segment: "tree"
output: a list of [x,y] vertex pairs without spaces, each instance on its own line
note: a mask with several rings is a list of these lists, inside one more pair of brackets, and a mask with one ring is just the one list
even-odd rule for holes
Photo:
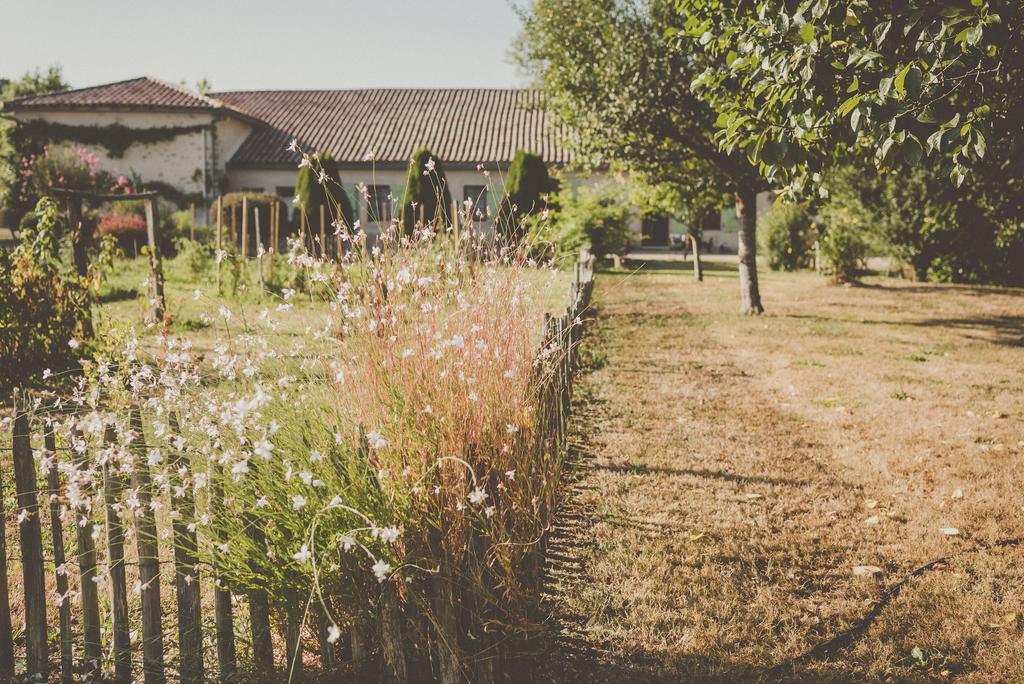
[[714,196],[734,195],[741,220],[739,257],[742,312],[763,312],[757,282],[756,259],[756,194],[769,186],[741,153],[721,149],[714,139],[716,112],[690,89],[690,82],[705,69],[704,53],[687,54],[665,47],[665,32],[679,28],[680,17],[670,0],[537,0],[525,21],[516,52],[522,64],[535,74],[546,94],[547,106],[571,133],[566,138],[584,167],[623,170],[649,184],[673,184],[681,197],[708,197],[707,188],[715,188]]
[[882,186],[910,182],[905,202],[921,205],[943,192],[932,180],[910,175],[920,164],[947,173],[952,187],[967,189],[958,199],[957,220],[940,226],[935,217],[902,223],[898,242],[920,257],[914,267],[922,275],[937,234],[956,228],[961,233],[944,235],[941,241],[970,252],[947,260],[963,264],[977,261],[979,238],[989,245],[994,259],[987,268],[957,266],[952,272],[987,272],[998,280],[1019,281],[1024,246],[1024,92],[1018,85],[1024,78],[1024,5],[1017,0],[909,0],[901,2],[869,2],[865,0],[763,1],[676,0],[682,27],[672,40],[681,54],[699,53],[704,66],[692,86],[718,110],[716,139],[725,151],[746,153],[768,181],[788,184],[787,194],[829,196],[829,168],[867,154],[878,173],[886,174]]
[[329,221],[341,220],[347,227],[353,226],[354,212],[350,199],[344,189],[336,161],[330,153],[317,154],[318,161],[304,166],[299,171],[295,190],[298,203],[310,221],[319,216],[319,207],[324,206]]
[[451,204],[451,197],[444,171],[440,161],[426,148],[420,148],[411,156],[402,199],[402,220],[404,232],[411,236],[421,218],[424,223],[439,221],[447,226]]
[[547,167],[540,155],[518,149],[509,170],[505,184],[505,194],[499,214],[498,224],[510,234],[518,237],[520,233],[520,225],[523,218],[541,210],[548,205],[548,196],[558,192],[558,183],[549,175]]
[[674,43],[682,54],[699,53],[705,66],[694,80],[693,87],[719,111],[717,139],[727,151],[741,150],[757,163],[768,180],[791,183],[797,192],[820,182],[820,172],[851,147],[865,147],[873,152],[878,166],[891,167],[901,161],[913,164],[928,154],[943,162],[957,186],[993,147],[1012,151],[1017,158],[1024,131],[1024,95],[1018,84],[1024,73],[1024,6],[1017,0],[905,0],[898,2],[870,2],[866,0],[762,1],[676,0],[683,26]]
[[[11,140],[10,132],[14,124],[6,120],[0,119],[0,206],[6,206],[15,214],[14,219],[18,219],[34,205],[34,201],[20,201],[23,194],[18,186],[21,180],[17,173],[22,154],[26,151],[16,149]],[[0,78],[0,102],[6,102],[18,98],[36,94],[66,90],[71,86],[64,80],[60,66],[50,66],[45,71],[38,69],[26,73],[14,80]]]

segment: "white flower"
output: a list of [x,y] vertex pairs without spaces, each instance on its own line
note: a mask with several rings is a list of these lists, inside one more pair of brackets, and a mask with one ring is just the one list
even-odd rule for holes
[[295,195],[292,200],[292,204],[295,205],[299,205],[301,201],[301,200],[300,196],[296,195]]
[[292,496],[292,502],[294,510],[300,510],[306,505],[307,501],[305,497],[299,494]]
[[288,151],[292,151],[293,152],[298,150],[298,143],[297,139],[293,138],[287,148]]
[[509,434],[513,434],[518,432],[519,430],[518,426],[517,426],[513,424],[507,424],[506,428],[506,432]]
[[510,470],[505,472],[505,476],[510,480],[514,480],[515,476],[515,470]]
[[341,629],[336,625],[332,624],[328,629],[328,634],[327,639],[328,643],[333,644],[338,641],[341,635]]
[[68,341],[68,345],[71,349],[75,349],[79,347],[80,345],[79,341],[73,338]]
[[424,175],[427,175],[435,170],[435,166],[436,162],[431,156],[425,164],[425,170]]
[[293,554],[292,558],[302,564],[304,564],[310,559],[312,555],[305,543],[301,547],[299,552]]
[[315,463],[320,462],[324,458],[322,452],[315,450],[310,452],[309,459],[311,463]]
[[350,536],[346,535],[339,540],[344,551],[349,551],[355,546],[356,542],[354,538]]
[[385,543],[393,543],[400,537],[400,531],[397,527],[374,528],[372,531],[373,536]]
[[468,499],[472,504],[477,505],[481,504],[488,496],[486,492],[481,488],[477,487],[468,495]]
[[382,560],[378,560],[372,567],[372,571],[380,583],[386,580],[391,570],[391,565]]
[[367,444],[372,448],[377,449],[381,448],[387,445],[387,441],[384,439],[379,431],[372,431],[366,434]]
[[484,511],[487,518],[489,518],[493,516],[495,512],[495,507],[493,506],[487,506]]

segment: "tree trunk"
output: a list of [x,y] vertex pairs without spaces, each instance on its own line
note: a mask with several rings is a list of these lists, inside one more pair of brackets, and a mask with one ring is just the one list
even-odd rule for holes
[[735,193],[737,215],[740,221],[738,240],[738,252],[739,276],[741,292],[741,313],[755,315],[765,312],[760,299],[757,276],[756,251],[756,193],[750,189]]
[[693,250],[693,267],[695,279],[699,282],[703,281],[703,276],[700,250],[701,246],[699,237],[695,235],[689,235]]

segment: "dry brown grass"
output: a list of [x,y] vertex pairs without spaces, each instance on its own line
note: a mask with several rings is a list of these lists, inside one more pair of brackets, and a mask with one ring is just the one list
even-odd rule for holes
[[[813,274],[764,274],[762,287],[768,316],[740,317],[735,272],[723,264],[702,285],[672,268],[600,277],[595,298],[599,313],[587,343],[602,365],[581,382],[577,443],[581,463],[553,549],[549,608],[557,636],[548,674],[556,681],[933,681],[1024,682],[1024,545],[977,551],[974,546],[1024,534],[1020,472],[1024,459],[1024,291],[875,281],[853,288],[827,286]],[[809,658],[782,672],[765,671],[859,622],[886,590],[922,563],[952,554],[950,561],[908,582],[902,592],[852,644],[828,658]],[[854,576],[853,566],[879,566],[877,578]],[[940,533],[947,526],[960,529],[959,537]]]

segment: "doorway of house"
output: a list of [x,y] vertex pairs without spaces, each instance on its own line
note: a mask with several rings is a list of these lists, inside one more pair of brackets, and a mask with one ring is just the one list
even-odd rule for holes
[[669,243],[669,220],[667,216],[649,216],[642,219],[642,245],[654,247],[667,247]]

